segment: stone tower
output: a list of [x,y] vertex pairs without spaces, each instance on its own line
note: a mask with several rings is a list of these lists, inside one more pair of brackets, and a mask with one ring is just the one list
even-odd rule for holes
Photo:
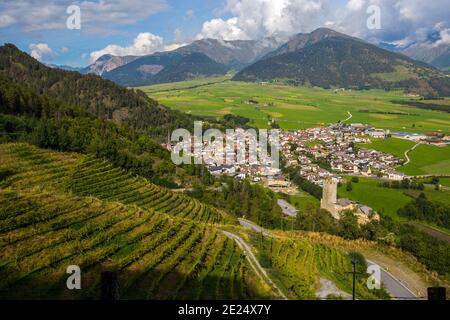
[[337,192],[337,180],[333,178],[328,178],[324,180],[323,188],[323,192],[321,202],[321,208],[328,210],[333,216],[336,214]]

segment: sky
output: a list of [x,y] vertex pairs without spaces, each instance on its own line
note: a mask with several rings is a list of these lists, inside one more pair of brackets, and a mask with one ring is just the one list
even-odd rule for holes
[[226,40],[262,39],[266,37],[274,37],[284,41],[294,34],[310,32],[319,27],[328,27],[376,43],[380,42],[401,48],[416,43],[429,42],[433,45],[450,44],[450,0],[252,0],[45,0],[0,0],[0,43],[12,43],[42,62],[80,67],[88,65],[104,54],[127,55],[144,55],[159,51],[168,51],[202,38],[214,38]]

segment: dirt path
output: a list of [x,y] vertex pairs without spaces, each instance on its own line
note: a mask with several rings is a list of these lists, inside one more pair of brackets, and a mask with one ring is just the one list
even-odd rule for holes
[[412,151],[418,146],[421,144],[420,142],[418,143],[409,149],[405,151],[404,155],[407,161],[403,164],[403,166],[408,164],[410,161],[410,157],[409,159],[408,153]]
[[345,122],[349,120],[353,117],[351,113],[348,111],[347,110],[348,116],[349,114],[348,118],[345,119],[340,122]]

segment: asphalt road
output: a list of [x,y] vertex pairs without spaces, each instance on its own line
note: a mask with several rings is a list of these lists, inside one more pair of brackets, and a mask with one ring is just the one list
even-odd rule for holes
[[381,275],[381,282],[394,299],[405,300],[418,299],[416,295],[403,284],[400,280],[396,278],[388,272],[372,261],[366,260],[368,265],[376,265],[380,267]]

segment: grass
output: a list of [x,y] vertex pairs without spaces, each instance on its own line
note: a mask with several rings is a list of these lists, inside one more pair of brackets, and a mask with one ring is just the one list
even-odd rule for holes
[[359,182],[351,184],[353,188],[351,192],[346,191],[346,187],[343,183],[338,189],[338,195],[342,198],[348,198],[362,204],[367,205],[380,213],[390,216],[395,219],[398,219],[397,210],[405,205],[413,199],[403,194],[401,190],[383,188],[378,186],[383,180],[364,178],[359,178]]
[[299,211],[300,212],[305,212],[308,206],[312,205],[316,206],[320,206],[320,201],[311,195],[305,192],[301,192],[300,194],[293,195],[289,195],[289,202],[296,207]]
[[450,189],[450,178],[440,178],[439,180],[440,184],[446,187],[449,187]]
[[[156,99],[168,107],[197,115],[216,117],[221,117],[225,114],[229,113],[249,118],[254,126],[268,128],[268,119],[275,119],[283,129],[299,129],[322,126],[348,118],[348,111],[352,113],[353,117],[350,121],[354,123],[364,123],[394,131],[428,132],[433,131],[450,132],[450,114],[446,113],[421,109],[392,103],[393,100],[410,100],[401,91],[386,92],[382,90],[350,91],[337,91],[318,88],[300,87],[294,87],[274,84],[262,86],[258,84],[232,81],[222,77],[151,86],[138,87],[151,97]],[[243,103],[251,99],[258,101],[259,105],[250,105]],[[263,106],[272,102],[274,106]],[[369,109],[371,113],[360,111]]]
[[401,219],[397,214],[397,210],[410,202],[422,192],[424,192],[429,200],[438,201],[445,204],[450,205],[450,191],[444,190],[436,191],[431,187],[427,187],[424,191],[383,188],[378,185],[384,181],[380,179],[360,178],[358,183],[352,183],[352,191],[347,192],[345,183],[338,188],[338,195],[342,198],[348,198],[362,204],[368,205],[378,212],[389,216],[395,219]]
[[[408,153],[411,162],[403,166],[398,167],[397,170],[411,176],[420,175],[450,175],[450,146],[441,147],[430,145],[420,145]],[[360,147],[377,150],[406,160],[404,153],[417,143],[408,140],[393,138],[382,139],[381,140],[373,139],[371,143],[357,145]],[[449,184],[448,179],[446,180],[442,177],[445,186],[445,183]]]
[[412,162],[404,166],[398,169],[408,175],[450,175],[450,146],[440,147],[429,145],[420,145],[408,154]]
[[[118,270],[122,299],[264,299],[276,297],[267,284],[258,278],[235,242],[219,232],[223,228],[239,229],[225,214],[192,199],[158,187],[139,177],[133,177],[103,161],[83,155],[44,150],[25,144],[0,144],[0,299],[95,299],[99,297],[101,270]],[[307,240],[285,239],[272,244],[268,255],[274,268],[270,270],[292,298],[312,298],[320,276],[334,281],[340,289],[349,292],[349,278],[341,272],[349,268],[349,259],[343,251],[334,248],[336,241],[325,244]],[[82,285],[85,290],[67,291],[65,267],[72,264],[79,265],[83,273]],[[362,297],[373,298],[361,283],[357,290]],[[300,200],[310,198],[301,194]]]
[[398,82],[403,80],[407,80],[413,78],[417,78],[417,74],[412,71],[407,67],[403,65],[399,65],[395,67],[395,71],[394,72],[386,73],[377,73],[372,75],[382,80],[393,82]]
[[389,154],[391,154],[401,159],[406,159],[404,155],[405,151],[406,151],[415,145],[415,142],[403,139],[393,138],[389,138],[387,139],[372,139],[371,143],[363,144],[359,144],[358,147],[361,147],[375,150]]

